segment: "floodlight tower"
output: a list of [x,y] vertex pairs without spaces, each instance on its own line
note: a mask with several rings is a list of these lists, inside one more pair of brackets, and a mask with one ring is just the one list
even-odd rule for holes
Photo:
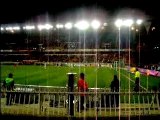
[[59,42],[60,44],[59,37],[59,30],[63,28],[64,27],[63,24],[57,24],[56,27],[58,30],[58,38],[57,43],[58,41],[58,48],[60,45]]
[[[85,64],[86,61],[85,56],[85,47],[86,49],[85,41],[86,43],[85,31],[89,28],[89,24],[86,20],[82,20],[78,22],[75,24],[75,27],[79,29],[81,31],[83,31],[83,36],[84,40],[83,43],[84,41],[83,48],[84,49],[83,52],[84,52],[83,57],[83,63]],[[85,66],[84,68],[84,74],[85,72]]]
[[136,22],[136,24],[137,24],[139,29],[138,29],[137,33],[138,31],[138,49],[139,57],[138,64],[140,68],[140,57],[141,53],[140,55],[141,50],[140,46],[141,48],[141,45],[140,36],[141,38],[140,33],[140,25],[141,25],[143,21],[140,19],[139,18]]
[[[98,66],[98,62],[97,64],[98,60],[97,62],[97,56],[98,42],[98,36],[97,32],[100,27],[101,24],[100,21],[96,20],[93,20],[91,23],[91,27],[93,28],[96,40],[95,45],[96,53],[95,60],[97,68],[96,66],[97,69]],[[96,69],[96,71],[97,71],[97,70]],[[97,78],[96,79],[97,81]]]
[[72,28],[72,23],[69,22],[65,24],[65,28],[67,29],[69,33],[67,34],[69,34],[68,39],[68,43],[70,40],[70,31]]
[[121,37],[120,33],[122,32],[120,32],[122,24],[123,24],[123,21],[120,19],[119,19],[115,21],[115,25],[118,29],[118,41],[119,45],[118,43],[119,48],[118,46],[119,52],[119,81],[120,79],[120,56],[121,42]]
[[[121,41],[121,37],[120,32],[123,21],[120,19],[119,19],[115,21],[115,25],[118,29],[118,36],[119,40],[118,38],[119,43],[118,41],[119,45],[119,64],[118,69],[119,67],[118,71],[119,69],[118,75],[119,83],[120,81],[120,49]],[[120,118],[120,113],[121,115],[120,106],[120,93],[119,96],[119,120]],[[120,91],[120,84],[119,86],[119,93]]]
[[95,63],[96,61],[96,66],[98,66],[97,60],[97,56],[98,42],[98,37],[97,32],[100,26],[100,22],[98,20],[94,20],[91,22],[91,26],[93,29],[95,34],[96,40],[95,44],[96,54],[96,60]]
[[[128,31],[129,29],[128,34],[129,48],[129,71],[130,69],[131,65],[130,67],[131,61],[130,57],[131,59],[130,54],[130,50],[131,52],[130,45],[130,29],[133,23],[133,20],[131,19],[127,19],[123,21],[123,25],[127,27],[128,27]],[[129,77],[128,75],[129,79],[129,105],[130,103],[130,97],[131,99],[130,92],[130,71],[129,73]],[[130,108],[129,110],[129,120],[130,120]]]
[[[98,57],[97,56],[98,42],[98,33],[97,32],[100,27],[101,24],[100,21],[99,21],[95,19],[95,21],[94,19],[91,23],[91,27],[93,28],[96,40],[95,42],[95,46],[96,52],[95,58],[96,70],[95,68],[96,76],[96,89],[97,87],[97,80],[98,76],[97,73],[98,73],[97,69],[99,65],[98,61],[97,60]],[[96,110],[94,111],[97,111],[97,106],[98,108],[97,103],[95,103],[96,108],[95,106]],[[97,97],[97,89],[95,90],[96,94],[96,99]]]
[[[69,47],[70,37],[70,31],[72,28],[72,23],[69,22],[65,24],[65,27],[68,31],[68,45]],[[69,61],[70,62],[70,55],[68,53]],[[70,64],[70,68],[71,67],[71,63],[68,64]],[[69,52],[69,48],[68,46],[68,50]]]
[[130,45],[130,29],[133,23],[133,20],[131,19],[127,19],[123,21],[123,25],[127,27],[128,27],[128,34],[129,48],[129,68],[130,66],[130,60],[131,62],[130,57],[130,50],[131,52]]

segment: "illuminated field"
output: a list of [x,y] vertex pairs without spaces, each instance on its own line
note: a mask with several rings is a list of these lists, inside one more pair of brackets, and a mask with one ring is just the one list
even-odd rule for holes
[[[51,86],[66,86],[68,78],[67,79],[67,74],[68,72],[72,72],[77,73],[75,80],[76,80],[75,83],[76,85],[79,75],[80,72],[84,72],[86,76],[86,81],[88,82],[89,86],[89,87],[108,88],[110,87],[110,84],[113,78],[113,75],[116,74],[118,75],[119,73],[118,73],[113,69],[106,67],[102,67],[98,68],[94,67],[70,67],[60,66],[62,67],[54,66],[48,66],[47,65],[46,70],[43,65],[19,65],[16,67],[15,67],[12,65],[1,65],[1,83],[3,79],[4,80],[8,73],[12,72],[14,75],[14,79],[16,84],[38,85]],[[130,83],[130,89],[133,89],[134,87],[134,74],[131,73],[129,78],[129,72],[124,70],[121,70],[120,72],[120,77],[121,89],[128,89],[129,87],[129,79],[130,77],[132,81]],[[150,76],[148,77],[149,89],[150,89],[154,87],[155,85],[157,88],[160,83],[160,78]],[[141,84],[145,89],[147,85],[147,77],[145,76],[141,76]]]

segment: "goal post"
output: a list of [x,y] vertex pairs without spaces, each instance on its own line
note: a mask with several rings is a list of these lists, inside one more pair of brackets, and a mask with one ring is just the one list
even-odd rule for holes
[[125,65],[124,60],[118,60],[120,61],[115,61],[113,62],[113,66],[114,70],[116,70],[117,71],[119,66],[121,68],[125,67]]

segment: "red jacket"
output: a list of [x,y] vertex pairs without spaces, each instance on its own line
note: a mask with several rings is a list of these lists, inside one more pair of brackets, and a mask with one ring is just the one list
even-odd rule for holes
[[[88,91],[88,84],[84,81],[86,80],[80,79],[78,81],[78,91],[80,92],[84,92]],[[80,94],[84,96],[86,94]]]

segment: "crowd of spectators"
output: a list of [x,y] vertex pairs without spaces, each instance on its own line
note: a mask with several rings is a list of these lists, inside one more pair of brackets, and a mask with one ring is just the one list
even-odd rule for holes
[[[129,59],[127,51],[120,54],[120,57],[118,52],[103,52],[105,53],[97,52],[88,52],[84,54],[84,52],[83,51],[73,52],[66,52],[68,53],[61,51],[60,53],[58,52],[26,52],[26,53],[18,51],[18,52],[14,53],[12,52],[5,53],[0,55],[1,61],[1,62],[8,61],[17,62],[21,62],[25,60],[36,60],[40,62],[71,62],[80,63],[78,62],[85,63],[97,63],[95,62],[104,63],[113,63],[114,61],[118,61],[119,59],[123,60],[126,64],[130,61],[128,61]],[[25,64],[24,61],[23,63]],[[132,58],[131,59],[132,61]]]

